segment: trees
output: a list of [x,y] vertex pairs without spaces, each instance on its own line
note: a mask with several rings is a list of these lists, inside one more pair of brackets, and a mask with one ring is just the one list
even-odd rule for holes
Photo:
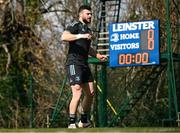
[[[47,116],[51,117],[52,112],[55,108],[55,105],[60,89],[62,83],[65,78],[64,66],[67,47],[61,43],[60,37],[62,30],[72,17],[76,17],[74,12],[78,9],[74,5],[78,6],[83,1],[63,1],[59,0],[55,1],[41,0],[34,0],[28,1],[24,0],[18,1],[19,0],[7,1],[3,0],[0,6],[1,11],[0,17],[2,18],[0,21],[1,26],[0,33],[1,38],[0,47],[0,70],[1,94],[0,96],[1,100],[0,105],[3,110],[0,111],[0,120],[2,124],[0,127],[28,127],[31,122],[37,126],[35,127],[45,127]],[[65,117],[66,113],[66,104],[62,111],[62,116]],[[64,89],[64,93],[68,93],[68,89]],[[29,91],[34,91],[32,96]],[[32,75],[33,79],[29,79]],[[68,15],[70,18],[66,19]],[[61,99],[64,100],[63,96]]]
[[[50,57],[49,47],[50,45],[46,43],[53,43],[53,38],[52,38],[46,42],[41,38],[40,34],[41,32],[37,31],[36,24],[39,22],[43,22],[41,13],[39,9],[39,1],[33,1],[26,3],[26,7],[23,7],[23,4],[17,1],[14,3],[10,1],[2,3],[1,26],[1,53],[0,51],[1,59],[1,89],[1,101],[3,100],[5,101],[0,104],[2,109],[1,114],[1,119],[2,123],[1,127],[27,127],[29,122],[29,99],[28,101],[29,93],[29,76],[33,75],[34,82],[33,87],[35,94],[33,96],[34,106],[38,107],[38,108],[34,116],[38,119],[43,119],[47,116],[38,116],[39,114],[43,114],[44,110],[50,109],[54,102],[53,95],[48,95],[56,92],[58,88],[57,87],[59,82],[64,77],[57,78],[57,71],[63,74],[63,71],[56,70],[57,66],[55,62],[51,59],[54,57]],[[63,56],[60,56],[60,59],[63,60]],[[40,104],[43,109],[40,111]],[[51,85],[52,81],[57,85],[52,84]],[[59,68],[62,69],[62,66]]]

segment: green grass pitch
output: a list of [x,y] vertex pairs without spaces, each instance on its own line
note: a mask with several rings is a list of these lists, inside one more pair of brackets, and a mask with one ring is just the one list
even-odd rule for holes
[[59,128],[48,128],[32,129],[5,129],[1,128],[0,131],[0,133],[10,133],[8,132],[15,133],[49,133],[66,133],[75,132],[82,133],[87,132],[91,133],[95,132],[100,133],[100,132],[107,133],[114,133],[112,132],[121,133],[180,133],[180,128],[172,128],[174,127],[166,128],[156,128],[158,127],[145,128],[141,127],[143,128],[138,127],[136,128],[131,128],[127,127],[129,128],[87,128],[81,129],[83,128],[75,129]]

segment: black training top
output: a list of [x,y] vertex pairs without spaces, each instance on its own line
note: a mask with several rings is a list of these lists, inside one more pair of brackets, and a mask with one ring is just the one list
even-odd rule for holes
[[[69,50],[68,52],[66,65],[74,64],[78,65],[82,65],[87,64],[89,48],[90,48],[91,40],[86,39],[82,38],[84,39],[79,39],[74,41],[70,41],[69,44]],[[91,31],[86,24],[81,23],[80,21],[78,21],[71,23],[66,29],[66,31],[68,31],[73,34],[80,34],[91,33]]]

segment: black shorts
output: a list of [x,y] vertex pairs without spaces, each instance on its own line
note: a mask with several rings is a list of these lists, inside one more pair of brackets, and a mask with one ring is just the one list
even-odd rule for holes
[[85,83],[92,82],[93,80],[92,74],[90,69],[88,65],[73,65],[75,64],[66,66],[67,73],[67,77],[69,81],[70,85],[80,84]]

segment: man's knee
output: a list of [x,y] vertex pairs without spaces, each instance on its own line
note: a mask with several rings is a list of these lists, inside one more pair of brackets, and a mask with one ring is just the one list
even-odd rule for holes
[[80,85],[73,85],[72,87],[71,85],[72,91],[72,95],[73,95],[72,99],[75,100],[79,101],[80,98],[82,93],[82,89]]
[[94,95],[94,91],[91,91],[90,94],[90,95],[93,99]]

